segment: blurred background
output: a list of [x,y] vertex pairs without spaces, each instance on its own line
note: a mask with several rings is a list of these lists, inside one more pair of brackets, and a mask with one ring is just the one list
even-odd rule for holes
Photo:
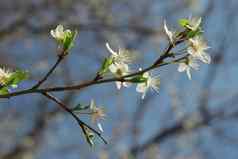
[[[148,93],[145,100],[141,100],[141,95],[136,92],[134,87],[117,91],[114,83],[99,85],[78,91],[59,93],[54,94],[71,107],[79,103],[88,103],[93,97],[97,104],[105,106],[107,114],[106,118],[102,123],[105,130],[104,135],[110,143],[106,145],[98,141],[95,148],[91,149],[83,137],[80,129],[73,119],[56,105],[42,96],[36,95],[28,95],[16,97],[9,100],[0,99],[0,159],[7,159],[135,159],[224,159],[238,159],[238,124],[238,90],[237,79],[238,67],[236,67],[238,60],[237,50],[238,30],[237,0],[99,0],[0,0],[0,64],[13,69],[18,68],[25,69],[30,72],[30,79],[17,89],[22,89],[32,86],[50,67],[56,61],[57,47],[49,32],[53,28],[60,24],[79,30],[79,34],[76,44],[71,53],[51,77],[44,87],[51,86],[76,84],[82,81],[93,78],[104,58],[110,54],[105,47],[105,43],[109,42],[113,49],[117,50],[119,46],[137,51],[139,58],[134,66],[135,71],[140,67],[148,67],[166,46],[166,37],[163,31],[163,21],[166,20],[169,28],[178,29],[177,20],[181,18],[186,18],[192,15],[203,17],[204,34],[211,48],[209,52],[212,57],[212,65],[202,65],[199,71],[192,71],[193,80],[189,81],[184,73],[177,73],[177,65],[167,66],[152,72],[161,77],[161,86],[159,94],[152,92]],[[90,120],[82,116],[85,122]]]

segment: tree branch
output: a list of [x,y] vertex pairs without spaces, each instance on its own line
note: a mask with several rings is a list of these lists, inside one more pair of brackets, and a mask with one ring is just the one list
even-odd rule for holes
[[[189,130],[193,131],[194,131],[202,127],[207,126],[213,122],[218,122],[221,120],[225,120],[238,117],[238,111],[236,111],[229,113],[229,111],[225,112],[226,108],[222,109],[221,109],[211,112],[212,111],[206,112],[209,114],[204,115],[202,111],[200,109],[199,112],[192,113],[191,115],[188,115],[179,121],[175,122],[172,126],[168,127],[163,130],[159,132],[144,143],[140,145],[137,145],[133,146],[130,150],[131,154],[135,155],[139,153],[139,152],[143,152],[149,148],[153,145],[162,143],[165,140],[172,136],[178,135],[183,132],[188,130],[186,127],[185,124],[186,121],[191,120],[189,119],[194,117],[192,116],[196,113],[199,113],[200,117],[201,117],[199,121],[196,121],[196,122]],[[226,101],[230,102],[230,101],[234,102],[234,99],[237,99],[238,94],[236,94],[230,99]],[[216,107],[220,107],[223,105],[228,105],[227,102],[224,102],[220,104]]]
[[52,67],[46,74],[37,84],[32,87],[32,89],[36,89],[37,88],[47,80],[48,78],[54,71],[60,63],[64,58],[64,56],[60,55],[59,54],[57,61],[56,62]]
[[93,85],[106,83],[118,81],[123,82],[127,81],[128,83],[129,81],[129,80],[125,78],[129,78],[135,76],[140,75],[144,73],[152,70],[156,68],[171,64],[172,63],[176,62],[186,57],[186,54],[185,56],[170,62],[164,62],[158,65],[158,64],[150,66],[143,70],[127,75],[120,77],[116,77],[105,79],[95,81],[94,79],[92,80],[87,81],[77,85],[67,86],[52,87],[48,88],[38,89],[27,89],[10,93],[9,94],[1,95],[0,94],[0,98],[8,98],[16,96],[29,94],[36,93],[56,92],[65,91],[82,90],[80,89],[85,88]]
[[43,96],[44,94],[44,96],[58,104],[61,108],[70,114],[77,122],[81,128],[86,138],[88,138],[88,137],[85,127],[86,127],[92,131],[94,133],[106,144],[107,144],[107,141],[102,137],[101,133],[100,133],[96,130],[84,122],[80,119],[79,119],[77,115],[63,103],[58,99],[52,95],[48,93],[42,93]]

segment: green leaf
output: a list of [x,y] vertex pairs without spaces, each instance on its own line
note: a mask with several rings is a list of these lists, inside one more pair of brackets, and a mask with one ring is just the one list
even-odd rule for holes
[[0,95],[4,95],[9,93],[9,92],[7,87],[2,87],[0,90]]
[[179,19],[179,21],[178,22],[180,26],[185,27],[188,25],[189,25],[189,20],[187,19]]
[[103,63],[99,72],[100,75],[102,75],[108,71],[109,67],[113,62],[113,59],[111,58],[105,58]]
[[29,75],[28,76],[28,72],[20,70],[18,70],[13,73],[11,75],[7,81],[6,87],[10,87],[10,86],[14,88],[16,88],[18,84],[24,80],[25,80],[27,79]]
[[79,102],[79,104],[75,106],[75,107],[71,110],[75,112],[76,110],[76,112],[79,111],[85,110],[90,108],[90,106],[88,105],[85,106],[80,104]]
[[187,37],[190,38],[194,38],[192,37],[198,36],[202,34],[202,30],[200,29],[195,30],[197,31],[192,31],[192,30],[187,33]]
[[74,46],[74,42],[76,38],[77,34],[77,31],[73,31],[75,32],[67,32],[63,42],[63,48],[65,51],[66,52],[70,50],[68,49],[70,49]]
[[147,81],[147,78],[146,78],[141,75],[135,77],[131,79],[130,78],[130,82],[135,83],[143,83]]

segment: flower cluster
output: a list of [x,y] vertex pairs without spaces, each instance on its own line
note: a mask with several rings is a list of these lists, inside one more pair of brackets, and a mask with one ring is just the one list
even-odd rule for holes
[[[109,70],[117,77],[122,77],[129,74],[131,72],[129,66],[134,60],[136,56],[129,51],[125,49],[121,49],[121,47],[118,52],[116,52],[110,47],[108,43],[106,43],[106,46],[108,50],[112,55],[111,54],[110,59],[112,59],[112,62],[110,66],[109,65]],[[157,77],[153,77],[148,73],[150,72],[145,72],[145,73],[138,76],[134,78],[126,80],[130,82],[126,82],[116,81],[116,85],[119,90],[122,86],[127,87],[128,87],[132,84],[130,83],[138,83],[136,90],[137,92],[142,93],[142,98],[143,100],[149,88],[151,88],[154,90],[158,91],[160,83],[160,80],[158,76]]]
[[[73,87],[64,86],[60,90],[71,90],[71,88],[76,88],[81,89],[96,84],[110,82],[115,82],[117,89],[121,89],[123,87],[129,87],[132,83],[137,84],[136,91],[142,95],[143,100],[149,90],[153,90],[158,93],[161,82],[159,76],[153,76],[151,73],[152,70],[168,64],[179,64],[178,69],[179,72],[186,72],[189,79],[191,79],[191,69],[198,70],[199,66],[198,61],[208,64],[211,64],[211,57],[206,51],[210,48],[203,39],[202,34],[203,32],[201,28],[202,18],[192,18],[188,19],[180,19],[179,24],[183,27],[182,31],[177,32],[169,30],[166,22],[164,22],[164,31],[167,36],[169,43],[169,45],[163,53],[163,54],[159,56],[153,64],[143,70],[140,68],[138,72],[133,72],[130,66],[136,59],[134,52],[121,48],[117,51],[113,50],[107,42],[106,47],[110,54],[110,56],[105,59],[100,69],[97,73],[95,78],[91,80]],[[54,88],[48,89],[42,89],[39,91],[38,87],[44,82],[45,82],[61,61],[68,53],[73,46],[78,31],[72,31],[68,29],[64,30],[63,25],[58,25],[55,29],[50,31],[51,36],[57,41],[61,50],[58,60],[49,71],[34,87],[10,94],[11,88],[17,87],[17,85],[28,77],[27,72],[19,70],[13,71],[9,71],[8,69],[0,68],[0,95],[6,95],[4,97],[8,97],[32,93],[40,93],[58,104],[73,116],[78,122],[90,146],[94,144],[93,140],[95,134],[101,138],[106,143],[105,139],[100,135],[103,130],[101,120],[105,118],[105,111],[103,107],[98,107],[92,99],[89,105],[83,105],[79,104],[71,110],[62,103],[56,97],[49,95],[49,90],[59,90]],[[97,125],[99,132],[79,119],[76,113],[90,115],[92,123]],[[186,47],[178,51],[174,50],[175,47],[180,44]],[[106,73],[109,73],[113,77],[104,79]]]
[[0,68],[0,95],[1,95],[9,93],[10,89],[12,88],[16,88],[21,81],[22,83],[22,81],[27,79],[28,77],[28,73],[25,71],[19,70],[15,71],[11,71],[5,68]]
[[[120,48],[116,51],[112,49],[108,42],[106,45],[106,49],[110,52],[110,56],[106,58],[102,64],[100,69],[97,73],[96,76],[92,82],[100,82],[100,80],[105,80],[103,82],[107,81],[116,83],[116,86],[119,90],[123,87],[129,87],[133,83],[137,84],[136,89],[137,92],[142,94],[142,99],[144,99],[146,95],[149,90],[153,90],[158,93],[160,86],[161,82],[159,76],[154,76],[151,74],[151,70],[160,66],[174,63],[179,64],[178,69],[179,72],[186,72],[189,79],[191,79],[191,69],[198,70],[199,68],[198,61],[208,64],[211,62],[211,57],[206,52],[209,48],[201,35],[203,31],[201,28],[202,18],[191,18],[189,19],[180,19],[179,23],[183,28],[183,30],[178,32],[170,30],[167,25],[166,21],[164,21],[164,31],[167,37],[169,42],[169,46],[162,55],[158,58],[154,64],[147,68],[143,70],[140,68],[138,72],[133,72],[130,66],[135,60],[135,53],[128,50]],[[73,111],[79,111],[80,114],[87,114],[91,116],[92,123],[96,124],[101,133],[103,130],[101,121],[105,116],[105,112],[103,108],[96,106],[94,100],[91,100],[90,104],[85,106],[80,105]],[[71,46],[74,40],[76,33],[74,34],[69,30],[64,30],[63,25],[58,25],[56,29],[51,31],[51,35],[55,38],[58,43],[63,46],[63,50],[67,52]],[[92,146],[93,144],[94,133],[90,129],[86,129],[87,135],[87,140]],[[174,48],[181,43],[183,43],[185,47],[180,53],[180,51],[174,52]],[[104,79],[105,76],[109,71],[114,78],[108,79]],[[174,60],[167,60],[168,57]]]
[[75,37],[76,39],[77,31],[72,31],[68,29],[64,30],[64,29],[63,25],[58,25],[55,30],[51,30],[50,33],[52,37],[56,39],[56,40],[59,44],[59,47],[62,47],[62,51],[60,55],[64,56],[68,54],[69,49],[73,48]]
[[[112,61],[112,62],[109,67],[109,70],[117,77],[121,77],[127,75],[131,72],[129,66],[134,60],[134,55],[129,51],[128,50],[119,48],[119,51],[117,52],[112,49],[108,43],[106,43],[106,46],[108,50],[111,54],[111,56],[109,57]],[[127,87],[131,86],[129,85],[131,84],[127,82],[123,82],[117,81],[116,84],[117,88],[120,89],[121,89],[122,86]]]
[[6,85],[9,80],[10,76],[11,78],[12,72],[4,68],[0,68],[0,85],[2,86]]
[[[83,105],[79,104],[75,107],[72,109],[72,113],[73,112],[80,115],[89,115],[93,124],[96,124],[100,132],[102,132],[104,131],[101,123],[101,120],[105,119],[105,115],[106,116],[104,107],[100,107],[96,105],[94,100],[92,99],[89,105]],[[92,146],[94,145],[95,134],[92,130],[85,126],[83,127],[85,132],[87,142]]]
[[138,84],[136,88],[136,91],[140,93],[142,93],[142,99],[144,99],[147,91],[151,88],[151,89],[156,91],[157,93],[159,92],[160,82],[160,78],[158,76],[152,77],[149,72],[146,72],[141,76],[146,79],[145,82],[141,83]]
[[[206,50],[210,48],[206,43],[201,35],[202,31],[201,29],[201,25],[202,19],[201,18],[197,18],[193,17],[195,18],[185,19],[181,19],[179,23],[180,23],[180,25],[186,28],[186,30],[184,34],[186,35],[185,37],[187,41],[186,53],[188,53],[188,56],[184,59],[180,61],[179,62],[178,72],[182,72],[186,71],[188,78],[191,79],[191,69],[198,70],[199,68],[198,60],[202,61],[203,63],[210,64],[211,60],[211,59],[210,55],[206,53]],[[167,36],[171,43],[173,44],[177,41],[176,40],[177,35],[169,30],[167,27],[166,22],[164,24],[164,29]]]
[[89,105],[83,105],[79,104],[74,108],[71,110],[78,114],[85,114],[90,115],[92,123],[97,125],[98,128],[102,133],[103,131],[102,125],[100,121],[105,118],[106,114],[105,116],[105,111],[103,107],[96,106],[95,101],[92,99]]
[[51,30],[50,32],[53,38],[55,38],[59,43],[63,43],[64,39],[66,38],[67,34],[70,34],[71,32],[69,29],[65,30],[64,29],[63,25],[58,25],[55,30]]
[[100,120],[105,118],[106,114],[105,116],[105,109],[104,111],[103,107],[97,107],[94,101],[95,100],[91,100],[90,104],[91,118],[93,123],[97,123],[97,125],[100,131],[103,132],[103,130],[102,126],[100,122]]

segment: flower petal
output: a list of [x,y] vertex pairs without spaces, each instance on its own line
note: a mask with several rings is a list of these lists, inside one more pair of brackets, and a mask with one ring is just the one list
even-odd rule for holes
[[97,126],[101,132],[105,132],[104,131],[102,127],[101,122],[100,124],[98,121]]
[[92,99],[90,102],[90,109],[93,110],[96,108],[95,101]]
[[63,25],[58,25],[56,29],[56,32],[63,32],[64,28]]
[[56,35],[54,30],[51,30],[50,33],[53,38],[56,38]]
[[130,87],[131,85],[131,83],[127,82],[123,82],[123,86],[126,87]]
[[140,98],[144,99],[146,95],[146,90],[142,95],[142,97]]
[[205,63],[210,64],[211,62],[211,58],[209,54],[205,53],[202,55],[202,56],[201,60]]
[[191,79],[191,77],[190,68],[187,68],[186,71],[187,75],[189,79],[190,81]]
[[116,84],[118,90],[120,90],[122,85],[122,82],[117,81]]
[[164,29],[167,36],[171,44],[172,42],[173,44],[173,33],[169,30],[168,29],[166,22],[165,20],[164,23]]
[[137,85],[136,90],[137,92],[141,93],[146,91],[147,89],[147,87],[145,83],[141,83]]
[[111,53],[115,56],[117,56],[117,52],[116,52],[113,50],[112,49],[109,44],[110,43],[106,43],[106,46],[110,53]]
[[184,63],[180,63],[178,68],[178,72],[183,72],[189,67]]
[[199,68],[199,64],[194,61],[191,61],[193,62],[189,62],[191,63],[189,64],[191,68],[195,69],[196,70],[200,69]]
[[116,65],[115,64],[111,64],[109,67],[109,69],[112,73],[116,73],[118,69]]

